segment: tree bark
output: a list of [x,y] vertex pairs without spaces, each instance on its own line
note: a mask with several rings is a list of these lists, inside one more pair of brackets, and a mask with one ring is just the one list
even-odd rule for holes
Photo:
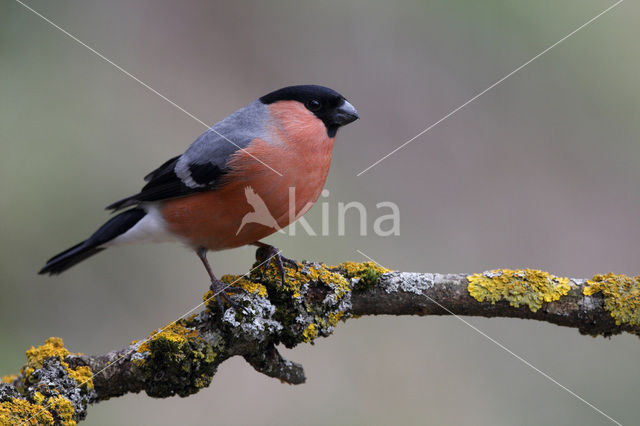
[[365,315],[453,315],[534,319],[577,329],[582,334],[609,336],[623,332],[640,334],[640,278],[609,274],[596,276],[591,279],[569,279],[534,270],[498,270],[475,274],[448,274],[391,272],[371,262],[357,263],[347,262],[333,267],[315,263],[300,263],[298,270],[287,268],[284,284],[275,267],[258,267],[245,276],[224,276],[223,282],[246,291],[229,295],[244,308],[227,307],[224,313],[220,311],[211,292],[206,295],[203,311],[163,326],[145,339],[106,354],[86,356],[70,353],[59,338],[50,338],[41,346],[27,351],[27,362],[17,375],[4,377],[0,387],[0,423],[5,424],[72,424],[85,418],[88,405],[127,393],[144,391],[151,397],[188,396],[209,385],[218,366],[228,358],[240,355],[259,372],[290,384],[305,383],[303,366],[284,359],[275,346],[281,344],[290,348],[302,343],[312,343],[316,338],[329,336],[340,321]]

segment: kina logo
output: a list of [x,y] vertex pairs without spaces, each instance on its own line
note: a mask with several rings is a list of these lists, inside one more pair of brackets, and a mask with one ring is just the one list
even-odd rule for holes
[[245,189],[245,195],[247,202],[254,210],[245,214],[236,233],[237,236],[245,225],[251,223],[255,223],[272,228],[279,231],[280,228],[277,222],[269,210],[266,204],[260,196],[255,192],[251,186],[247,186]]

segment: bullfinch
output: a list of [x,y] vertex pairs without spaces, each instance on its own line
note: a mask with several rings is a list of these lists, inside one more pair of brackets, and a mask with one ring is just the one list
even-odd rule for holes
[[195,251],[206,269],[211,281],[211,287],[221,308],[223,299],[235,306],[224,291],[225,287],[215,276],[206,257],[207,251],[216,251],[248,245],[256,245],[263,256],[274,260],[284,281],[283,263],[296,263],[282,256],[276,248],[259,241],[295,221],[318,199],[329,171],[335,137],[339,128],[359,118],[357,111],[343,96],[331,89],[316,85],[300,85],[282,88],[259,98],[211,127],[196,139],[183,154],[170,159],[145,177],[146,183],[140,192],[109,205],[107,209],[120,212],[105,223],[87,239],[51,258],[38,273],[56,275],[109,247],[138,242],[180,242]]

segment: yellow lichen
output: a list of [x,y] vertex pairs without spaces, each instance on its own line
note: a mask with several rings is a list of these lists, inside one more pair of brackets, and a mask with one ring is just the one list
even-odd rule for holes
[[319,281],[331,287],[334,291],[338,300],[343,298],[350,290],[349,282],[341,274],[332,271],[324,264],[315,264],[299,265],[298,269],[287,267],[284,268],[285,274],[285,283],[281,282],[280,274],[279,270],[275,267],[266,268],[263,272],[268,280],[289,293],[296,299],[301,297],[303,286],[311,281]]
[[330,312],[328,315],[328,319],[327,324],[332,327],[335,327],[339,321],[344,315],[344,311],[340,311],[336,312]]
[[4,375],[0,380],[0,382],[5,383],[10,383],[14,382],[17,378],[19,376],[15,375]]
[[620,325],[624,323],[632,325],[640,325],[640,276],[633,277],[610,273],[593,276],[592,280],[588,280],[583,292],[585,295],[590,296],[600,291],[604,296],[604,306],[606,310],[610,312],[611,316],[615,319],[616,325]]
[[38,347],[32,347],[26,351],[27,364],[22,368],[21,373],[27,382],[29,377],[36,369],[41,368],[45,359],[53,357],[58,359],[63,367],[66,369],[69,376],[73,378],[80,387],[85,387],[90,390],[94,388],[92,370],[87,366],[80,366],[74,369],[70,367],[65,358],[70,355],[82,355],[78,353],[73,353],[64,347],[64,343],[62,339],[58,337],[50,337],[45,342],[45,344]]
[[[228,275],[223,275],[220,281],[225,285],[232,287],[241,288],[251,294],[256,294],[261,297],[267,297],[267,291],[265,286],[257,282],[254,282],[242,276]],[[212,290],[208,290],[203,296],[203,300],[208,308],[218,310],[215,294]],[[226,293],[231,295],[231,292]]]
[[66,426],[75,426],[77,422],[73,419],[74,411],[73,405],[70,400],[62,396],[59,396],[51,398],[47,401],[47,406],[48,406],[55,411],[61,423]]
[[197,329],[185,326],[185,320],[180,320],[153,332],[148,338],[139,343],[135,353],[131,358],[137,374],[150,384],[144,389],[148,395],[154,397],[165,397],[177,394],[181,396],[186,396],[194,393],[209,384],[217,366],[216,359],[219,355],[215,351],[213,346],[200,336]]
[[41,393],[36,391],[33,396],[33,400],[38,404],[40,404],[45,400],[45,396]]
[[80,366],[75,369],[68,369],[69,374],[76,382],[80,386],[86,384],[89,389],[93,389],[93,375],[90,367],[86,366]]
[[372,261],[368,261],[364,262],[344,262],[336,266],[344,270],[346,275],[350,277],[357,277],[367,273],[370,271],[374,271],[380,274],[391,272],[391,270],[385,268]]
[[328,312],[326,319],[319,316],[315,316],[314,321],[307,326],[303,332],[303,341],[307,343],[311,343],[321,334],[326,335],[332,331],[332,328],[336,326],[340,319],[344,316],[345,312],[344,311]]
[[543,302],[552,302],[567,294],[570,289],[569,278],[558,277],[539,270],[526,269],[520,270],[500,269],[472,275],[468,277],[469,284],[468,289],[470,295],[480,302],[488,301],[493,304],[502,300],[508,301],[511,306],[516,307],[527,305],[534,313],[540,308]]
[[312,341],[318,336],[318,332],[317,327],[315,323],[310,323],[306,328],[303,333],[303,338],[305,342],[310,342]]
[[267,297],[267,291],[265,286],[261,284],[251,281],[245,278],[238,278],[232,275],[224,275],[221,279],[222,282],[226,284],[231,285],[242,288],[246,291],[252,294],[257,293],[261,297]]
[[391,271],[371,261],[364,262],[344,262],[334,267],[342,270],[346,278],[353,280],[354,283],[353,288],[354,291],[364,291],[377,282],[381,275]]
[[308,268],[308,272],[302,272],[301,268],[299,271],[292,270],[286,275],[297,282],[305,283],[311,281],[319,281],[327,285],[332,286],[338,299],[340,299],[350,291],[349,283],[341,274],[330,271],[325,265],[321,265],[318,267],[312,266]]
[[51,357],[56,357],[62,360],[71,353],[64,346],[63,339],[56,337],[50,337],[45,342],[45,344],[38,347],[32,347],[26,351],[27,362],[41,367],[44,359]]
[[41,405],[31,403],[25,400],[16,398],[0,403],[0,424],[9,426],[10,425],[22,424],[27,425],[54,425],[54,419],[52,414]]
[[137,352],[141,353],[150,351],[150,345],[153,341],[162,340],[175,344],[179,346],[183,344],[188,343],[188,339],[194,339],[199,338],[198,332],[196,330],[187,328],[178,322],[175,322],[159,330],[153,332],[138,348]]
[[[60,395],[48,398],[40,391],[34,391],[28,399],[14,398],[0,403],[0,425],[7,425],[21,424],[28,425],[49,425],[58,424],[68,426],[75,426],[77,422],[73,419],[75,412],[74,407],[71,401]],[[42,346],[32,347],[26,351],[27,362],[21,369],[21,386],[31,386],[35,379],[32,375],[36,370],[42,368],[46,359],[56,359],[70,377],[74,379],[79,386],[86,390],[93,388],[92,372],[88,366],[80,366],[73,369],[66,360],[67,356],[76,355],[65,348],[63,341],[57,337],[49,337]],[[3,381],[12,382],[16,380],[17,376],[4,376]]]

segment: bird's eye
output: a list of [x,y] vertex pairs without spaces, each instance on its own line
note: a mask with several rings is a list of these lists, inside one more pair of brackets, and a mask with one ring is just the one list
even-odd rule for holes
[[311,100],[306,103],[306,107],[311,111],[313,112],[318,111],[321,107],[322,106],[320,101],[314,99],[312,100]]

